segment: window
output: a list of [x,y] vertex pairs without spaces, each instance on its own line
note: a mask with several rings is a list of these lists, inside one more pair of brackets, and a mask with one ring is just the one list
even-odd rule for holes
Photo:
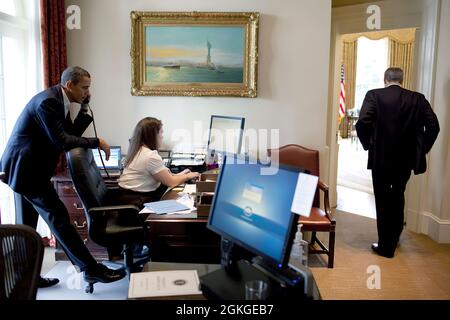
[[2,12],[12,16],[16,16],[16,1],[14,0],[1,0],[0,5],[0,12]]
[[[40,49],[38,1],[0,0],[0,7],[0,158],[3,152],[16,121],[28,100],[41,88],[41,78]],[[0,183],[0,197],[1,219],[2,223],[15,223],[14,199],[12,191],[5,184]]]
[[365,37],[358,38],[357,51],[356,82],[355,95],[355,105],[358,111],[359,112],[367,92],[372,89],[384,87],[384,72],[387,68],[388,64],[388,39],[384,38],[379,40],[371,40]]

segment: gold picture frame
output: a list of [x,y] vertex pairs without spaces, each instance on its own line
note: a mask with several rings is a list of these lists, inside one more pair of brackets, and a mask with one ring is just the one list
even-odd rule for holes
[[224,96],[257,97],[258,32],[259,26],[259,13],[255,12],[156,12],[132,11],[130,15],[132,27],[131,51],[132,73],[132,96]]

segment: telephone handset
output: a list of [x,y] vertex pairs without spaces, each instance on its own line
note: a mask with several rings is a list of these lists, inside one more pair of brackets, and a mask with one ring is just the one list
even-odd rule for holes
[[83,105],[88,105],[90,101],[90,95],[86,96],[86,97],[82,102]]

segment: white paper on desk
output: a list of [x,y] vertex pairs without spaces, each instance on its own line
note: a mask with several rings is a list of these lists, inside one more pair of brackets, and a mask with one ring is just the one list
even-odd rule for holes
[[[178,211],[166,213],[163,215],[186,215],[186,218],[191,218],[189,217],[195,218],[197,217],[196,213],[196,209],[194,205],[194,198],[183,192],[178,194],[179,195],[176,201],[188,207],[189,209]],[[145,206],[144,207],[139,213],[143,214],[147,213],[151,214],[155,214],[155,211]]]
[[203,293],[198,289],[200,284],[198,274],[196,270],[172,270],[170,271],[160,271],[146,272],[132,273],[130,277],[128,296],[130,298],[157,297],[185,295],[199,295]]
[[183,193],[190,194],[195,194],[196,192],[196,184],[185,184],[183,191]]
[[179,193],[177,198],[176,201],[181,204],[188,207],[191,210],[195,209],[194,204],[194,197],[184,192],[180,193]]
[[[193,209],[183,210],[182,211],[172,212],[164,214],[159,214],[159,216],[163,216],[168,215],[172,216],[179,215],[184,215],[187,217],[191,217],[191,216],[195,218],[197,217],[196,208]],[[146,207],[145,207],[138,213],[143,214],[156,214],[154,211]]]
[[309,217],[311,212],[312,204],[316,190],[318,182],[318,178],[319,177],[303,173],[299,173],[298,179],[291,208],[291,211],[302,216]]
[[144,206],[144,208],[139,212],[140,214],[149,213],[155,213],[153,210]]

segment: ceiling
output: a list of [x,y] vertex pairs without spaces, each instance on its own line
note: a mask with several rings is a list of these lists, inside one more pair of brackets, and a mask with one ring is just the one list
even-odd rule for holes
[[332,6],[333,8],[338,7],[348,6],[361,4],[370,3],[374,3],[381,0],[332,0]]

